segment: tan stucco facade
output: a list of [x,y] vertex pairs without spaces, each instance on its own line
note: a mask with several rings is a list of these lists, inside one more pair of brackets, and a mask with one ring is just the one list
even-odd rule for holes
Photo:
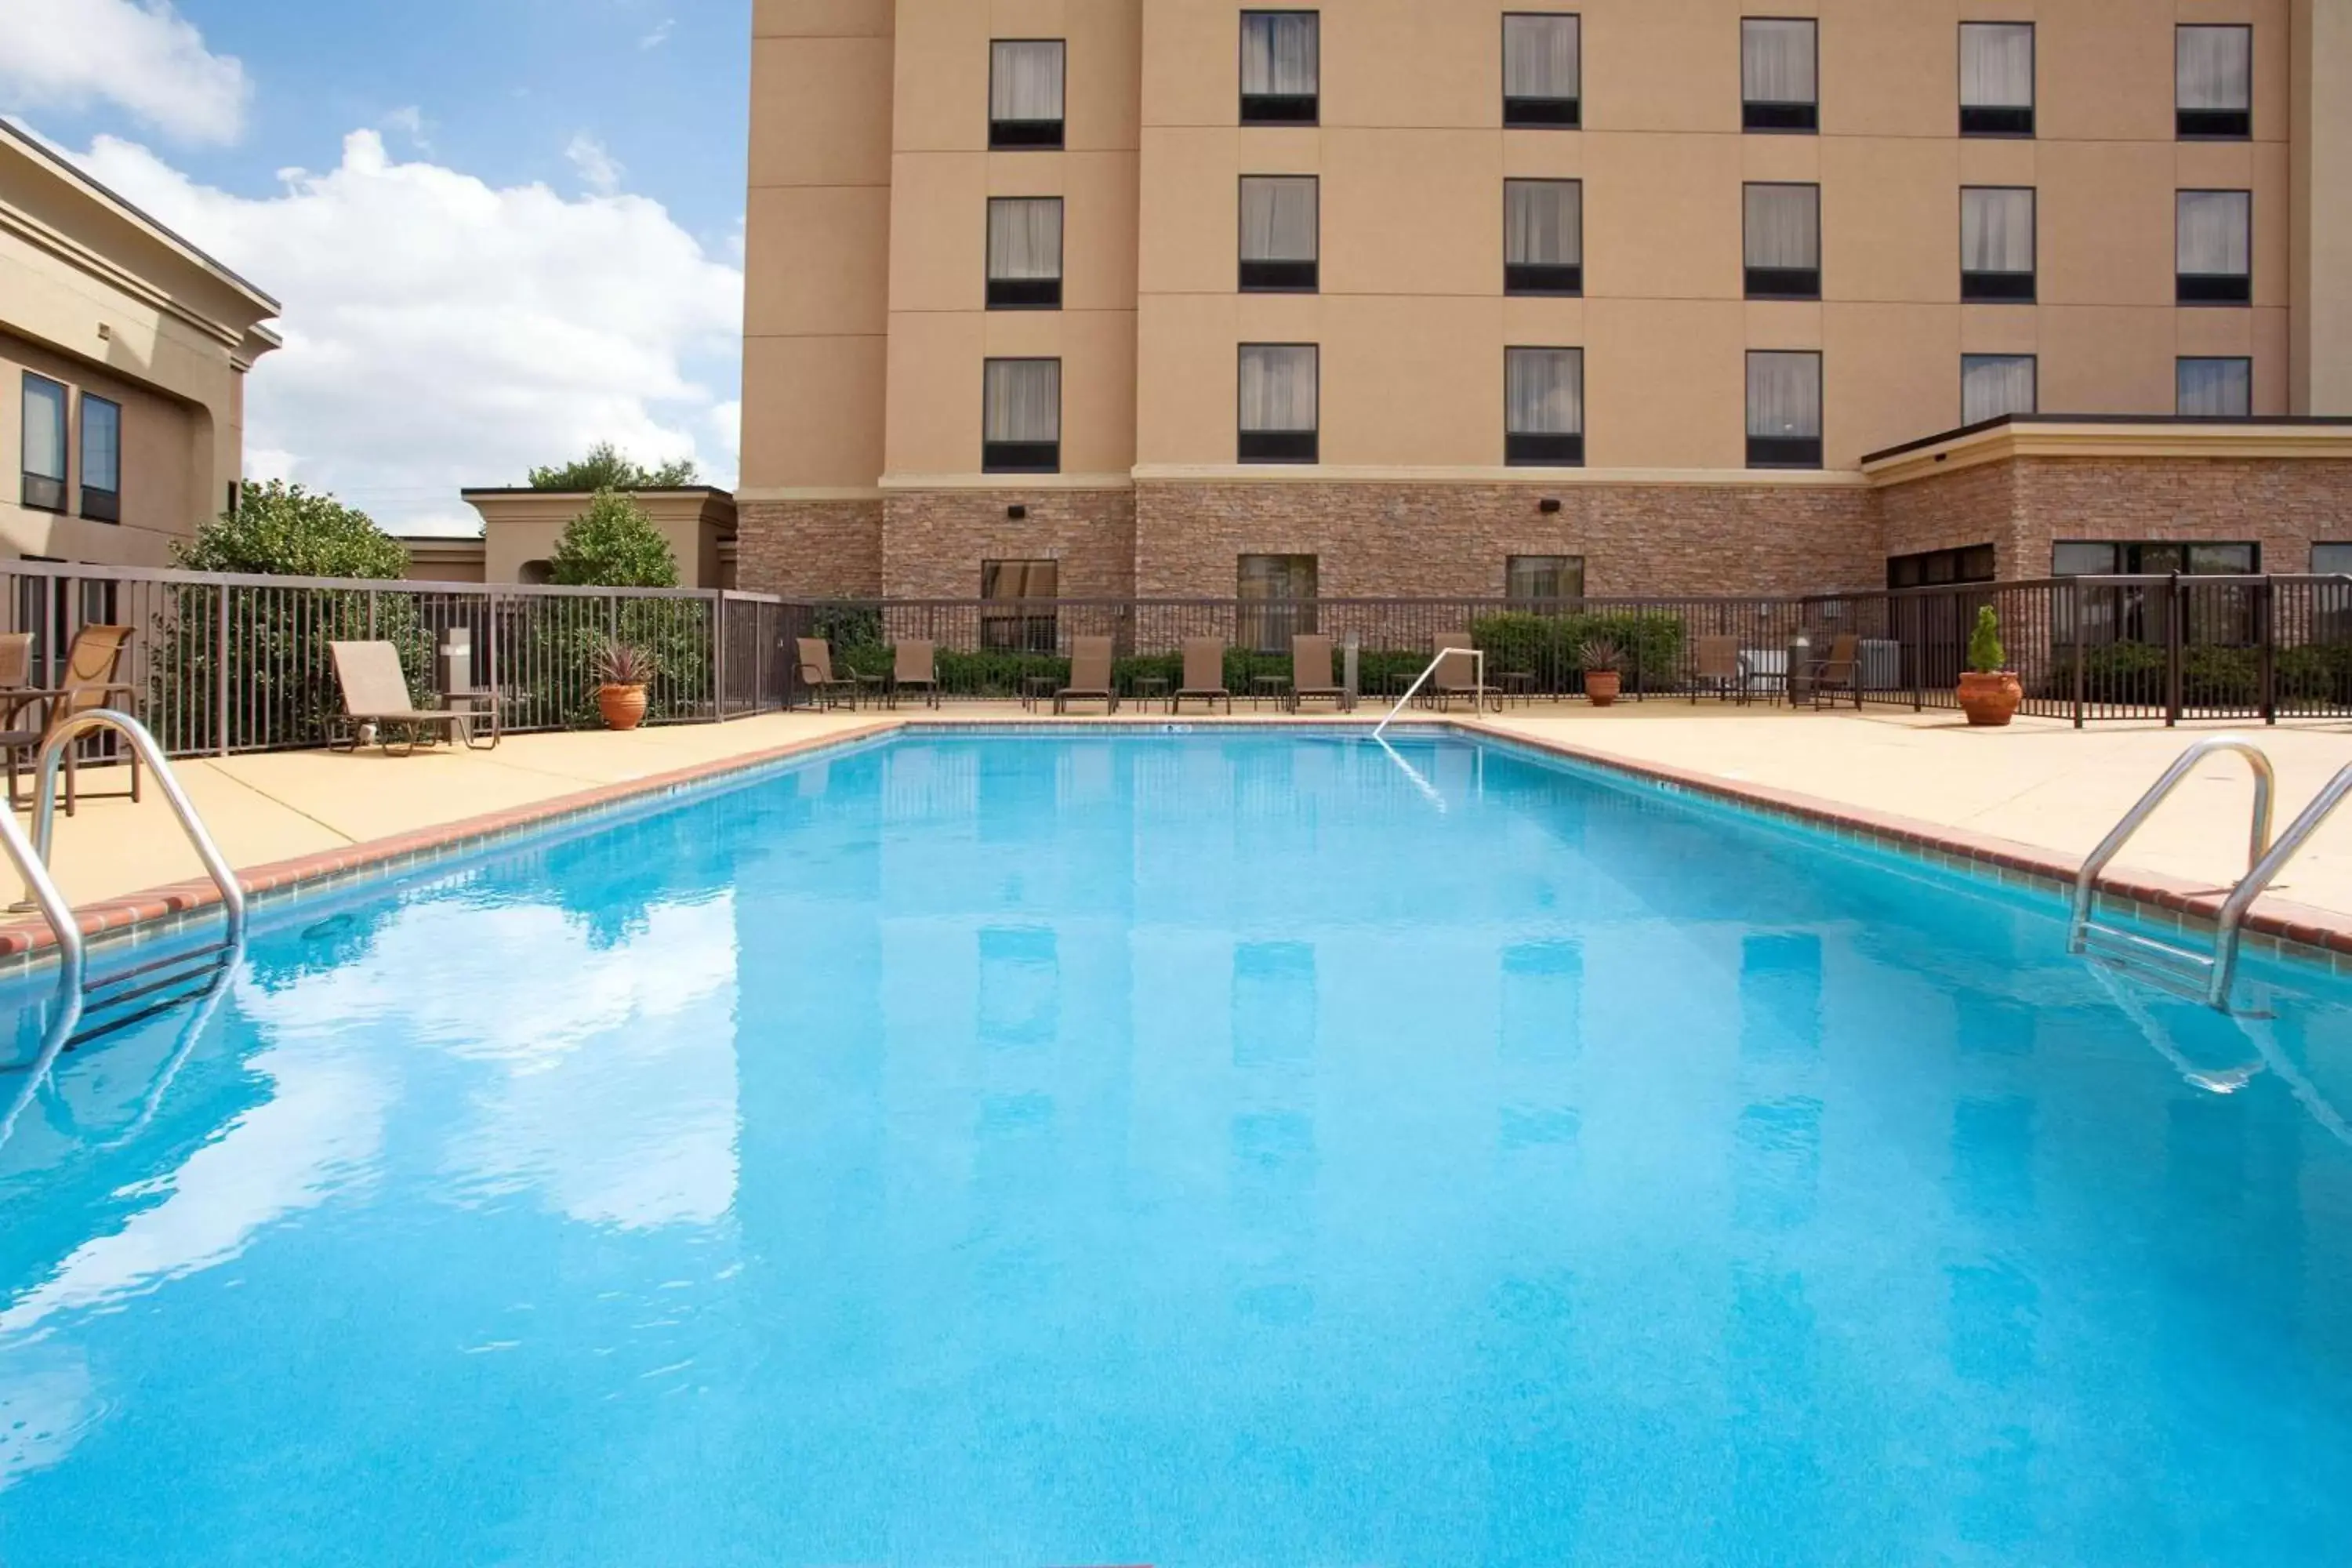
[[[0,552],[105,564],[165,565],[171,543],[225,509],[242,470],[244,376],[257,357],[278,344],[263,323],[278,313],[276,302],[13,128],[0,123]],[[66,475],[61,495],[37,496],[20,476],[44,463],[26,454],[27,374],[64,389]],[[110,509],[86,494],[84,430],[97,399],[120,407],[120,473]]]
[[[594,498],[590,493],[522,489],[468,489],[460,494],[485,521],[478,557],[463,557],[446,548],[419,548],[425,542],[409,540],[413,571],[421,564],[444,580],[513,584],[547,583],[548,563],[566,526],[586,510]],[[725,490],[700,487],[633,492],[631,497],[670,546],[683,587],[707,589],[731,587],[736,516],[733,500]]]
[[[1056,516],[1049,553],[1089,554],[1129,536],[1139,561],[1183,555],[1153,532],[1204,526],[1193,497],[1220,485],[1264,485],[1273,516],[1284,484],[1357,485],[1368,508],[1411,489],[1727,487],[1862,487],[1864,456],[1961,426],[1963,354],[2035,355],[2039,410],[2095,416],[2172,416],[2181,357],[2250,359],[2252,416],[2352,416],[2352,0],[1330,0],[1320,7],[1318,122],[1289,127],[1240,124],[1240,5],[1225,0],[760,0],[755,7],[742,453],[745,554],[793,565],[769,587],[891,593],[978,578],[980,554],[897,574],[925,550],[950,549],[976,494]],[[1319,347],[1318,463],[1311,475],[1237,462],[1237,353],[1243,342]],[[1318,176],[1320,280],[1314,293],[1243,293],[1237,281],[1238,182],[1252,174]],[[1517,345],[1583,351],[1583,465],[1546,470],[1506,466],[1504,351]],[[1502,185],[1515,177],[1582,182],[1581,295],[1537,299],[1506,294]],[[1580,17],[1580,130],[1503,128],[1501,17],[1537,9]],[[1041,477],[982,473],[982,363],[1025,356],[1061,360],[1060,471]],[[1818,134],[1743,131],[1740,20],[1747,13],[1819,19]],[[1746,354],[1762,349],[1822,354],[1821,468],[1800,476],[1748,468]],[[1747,299],[1741,190],[1750,182],[1819,185],[1820,300]],[[2185,140],[2175,126],[2175,26],[2252,26],[2251,136]],[[2032,23],[2035,129],[2027,139],[1959,134],[1960,22]],[[1061,196],[1064,264],[1059,310],[986,308],[987,199]],[[1984,184],[2035,191],[2032,303],[1961,302],[1961,190]],[[2249,302],[2176,304],[2175,197],[2184,189],[2251,193]],[[991,39],[1066,41],[1064,148],[990,151]],[[1091,538],[1067,518],[1069,494],[1124,491]],[[863,542],[906,521],[920,548]],[[810,541],[807,552],[751,543],[769,530]]]

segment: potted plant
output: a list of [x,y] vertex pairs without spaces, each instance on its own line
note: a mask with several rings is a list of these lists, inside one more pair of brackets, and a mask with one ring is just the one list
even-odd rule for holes
[[1968,669],[1961,674],[1957,696],[1970,725],[1994,727],[2010,724],[2022,700],[2022,690],[2015,672],[2005,668],[2007,657],[2000,637],[1997,614],[1990,605],[1980,607],[1968,645]]
[[1594,707],[1612,706],[1621,693],[1623,652],[1614,640],[1607,637],[1595,637],[1583,642],[1579,648],[1579,660],[1583,672],[1585,693]]
[[640,725],[647,707],[646,687],[658,672],[656,663],[649,649],[609,638],[599,645],[591,658],[591,672],[597,684],[596,698],[599,710],[607,727],[614,731],[630,731]]

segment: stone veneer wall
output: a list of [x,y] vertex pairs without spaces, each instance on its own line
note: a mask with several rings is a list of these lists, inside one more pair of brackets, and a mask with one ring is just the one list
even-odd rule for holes
[[738,502],[736,582],[740,590],[802,597],[873,597],[882,593],[884,501],[877,500],[812,501],[741,500]]
[[2017,514],[2017,477],[2014,463],[2004,460],[1933,475],[1876,491],[1884,554],[1892,556],[1991,543],[1996,547],[1997,575],[2005,580],[2045,574],[2049,563],[2044,557],[2038,571],[2021,571],[2018,557]]
[[[887,598],[972,599],[980,595],[982,562],[992,560],[1054,560],[1059,563],[1058,592],[1065,599],[1127,599],[1135,595],[1136,502],[1132,489],[1115,489],[915,491],[892,494],[886,502],[883,530],[882,589]],[[1008,507],[1024,505],[1027,516],[1017,521],[1007,517]]]
[[[1593,595],[1773,594],[1875,585],[1885,577],[1873,494],[1862,486],[1435,484],[1341,482],[1147,482],[1138,487],[1135,578],[1142,597],[1231,597],[1235,591],[1237,557],[1245,552],[1318,555],[1318,588],[1326,597],[1489,596],[1504,592],[1507,557],[1516,554],[1581,555],[1587,560],[1586,591]],[[1549,517],[1538,510],[1544,497],[1558,497],[1563,510]]]

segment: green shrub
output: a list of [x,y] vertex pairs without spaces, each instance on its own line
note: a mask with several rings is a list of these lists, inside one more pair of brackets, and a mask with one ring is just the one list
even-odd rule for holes
[[2000,637],[1998,616],[1993,605],[1986,605],[1979,607],[1968,646],[1969,668],[1971,672],[1982,674],[1998,673],[2006,668],[2007,655]]
[[669,544],[640,506],[626,494],[608,489],[597,491],[586,510],[565,526],[549,560],[551,581],[561,585],[622,587],[676,587],[678,583],[678,567]]
[[[1474,644],[1486,653],[1490,684],[1503,673],[1523,671],[1534,675],[1538,689],[1556,692],[1570,689],[1581,671],[1581,649],[1589,643],[1612,643],[1620,651],[1625,689],[1631,691],[1672,687],[1678,679],[1687,631],[1680,616],[1659,611],[1604,611],[1549,616],[1510,611],[1475,619],[1470,629]],[[1430,656],[1423,654],[1415,668],[1425,666]]]

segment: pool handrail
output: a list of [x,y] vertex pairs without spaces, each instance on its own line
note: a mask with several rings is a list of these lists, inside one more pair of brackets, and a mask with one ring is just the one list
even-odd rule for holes
[[2253,773],[2255,789],[2248,862],[2250,872],[2261,865],[2271,846],[2274,770],[2266,754],[2250,740],[2237,735],[2221,735],[2198,742],[2185,750],[2082,863],[2076,878],[2069,952],[2079,954],[2084,951],[2099,876],[2161,805],[2206,757],[2226,752],[2244,757]]
[[1486,650],[1473,647],[1441,648],[1389,712],[1375,727],[1372,738],[1379,740],[1388,726],[1433,676],[1446,658],[1466,655],[1474,663],[1473,712],[1475,717],[1482,705],[1486,689]]
[[2321,789],[2231,892],[2216,918],[2220,934],[2210,997],[2215,1006],[2225,1006],[2234,976],[2242,921],[2254,900],[2264,891],[2352,791],[2352,764],[2340,769]]

